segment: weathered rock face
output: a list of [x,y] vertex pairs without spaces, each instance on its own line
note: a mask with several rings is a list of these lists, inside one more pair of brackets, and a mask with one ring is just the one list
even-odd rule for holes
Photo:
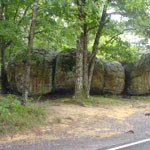
[[104,64],[105,68],[104,66],[105,73],[104,78],[104,93],[119,94],[121,94],[122,93],[124,89],[125,73],[123,66],[122,67],[121,63],[117,62],[104,62],[105,66]]
[[[61,91],[59,90],[70,91],[74,91],[75,83],[75,60],[76,54],[75,49],[68,49],[59,53],[56,58],[56,64],[55,77],[54,88],[55,86],[55,91]],[[104,77],[104,66],[102,61],[98,59],[97,58],[96,62],[93,76],[91,86],[91,91],[94,93],[100,94],[103,93]]]
[[[51,92],[52,88],[52,62],[54,57],[54,53],[52,50],[48,50],[37,48],[38,49],[33,49],[33,59],[31,68],[31,72],[30,91],[30,95],[36,95],[45,94]],[[17,92],[22,93],[24,82],[25,67],[26,59],[26,52],[22,50],[17,53],[15,57],[12,58],[8,65],[7,72],[9,85],[10,89]]]
[[55,66],[54,81],[54,85],[55,91],[65,90],[66,91],[72,91],[74,90],[75,82],[75,76],[74,78],[75,72],[75,55],[76,57],[75,49],[66,49],[68,50],[61,51],[56,57],[55,63],[57,64],[55,64],[56,68]]
[[[107,92],[105,93],[119,94],[123,91],[124,87],[124,78],[125,76],[124,69],[120,63],[118,62],[114,62],[110,63],[102,60],[97,58],[93,74],[91,86],[91,91],[92,93],[101,94]],[[56,58],[56,63],[55,78],[55,82],[54,86],[56,91],[59,90],[72,91],[74,90],[75,82],[75,49],[69,49],[59,53]]]
[[[49,93],[53,91],[74,91],[75,83],[75,63],[76,53],[75,49],[69,49],[62,51],[58,53],[57,54],[50,50],[40,49],[39,48],[33,50],[33,58],[31,72],[30,95],[37,95]],[[124,85],[124,70],[122,66],[119,62],[107,62],[101,59],[97,59],[96,62],[92,79],[91,88],[91,92],[94,93],[99,94],[106,93],[119,94],[123,91]],[[11,89],[20,93],[22,93],[24,82],[25,67],[26,59],[26,55],[25,51],[21,51],[16,54],[16,56],[9,62],[8,67],[8,80],[10,88]]]
[[128,93],[132,95],[139,95],[150,94],[150,53],[146,53],[148,54],[144,54],[141,58],[141,59],[135,62],[132,67],[129,71],[131,71],[130,74],[129,84],[127,90]]
[[104,63],[101,59],[97,59],[95,64],[95,68],[94,68],[92,80],[91,87],[91,92],[94,93],[98,94],[102,94],[104,89]]

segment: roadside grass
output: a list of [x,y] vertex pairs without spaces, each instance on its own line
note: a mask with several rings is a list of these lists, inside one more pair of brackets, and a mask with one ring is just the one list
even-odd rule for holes
[[87,99],[75,99],[71,97],[64,97],[58,98],[57,96],[55,100],[53,97],[53,100],[49,99],[48,98],[46,102],[45,100],[46,106],[48,102],[48,105],[61,103],[68,104],[72,104],[84,106],[85,105],[109,105],[107,106],[116,105],[126,105],[136,102],[146,102],[150,103],[150,96],[132,96],[125,98],[121,97],[123,96],[115,95],[107,95],[103,96],[91,96]]
[[8,134],[12,133],[16,133],[22,130],[31,128],[41,124],[45,119],[46,117],[46,115],[43,108],[34,104],[30,103],[26,106],[22,106],[20,100],[19,102],[19,97],[18,97],[14,95],[8,95],[4,96],[0,96],[0,135]]
[[75,99],[70,97],[66,97],[65,99],[65,97],[53,99],[54,100],[48,99],[47,99],[46,103],[53,104],[63,103],[66,104],[72,104],[84,106],[85,105],[121,105],[128,104],[129,102],[129,100],[128,99],[124,99],[120,96],[91,96],[87,99]]
[[[122,96],[109,95],[103,96],[91,96],[87,99],[83,99],[77,100],[73,98],[70,96],[64,97],[66,96],[60,97],[56,96],[56,98],[51,99],[50,97],[43,101],[38,98],[31,98],[29,104],[26,106],[22,106],[20,101],[20,97],[14,95],[8,94],[10,95],[0,96],[0,135],[3,135],[12,133],[16,133],[23,130],[30,129],[37,127],[46,123],[47,114],[48,114],[47,110],[53,105],[68,104],[73,104],[83,106],[102,106],[100,107],[107,106],[120,106],[129,105],[135,102],[139,102],[150,103],[150,96],[133,96],[126,98],[122,98]],[[54,118],[53,122],[57,123],[61,123],[61,119],[59,118]]]
[[150,96],[131,96],[131,101],[137,101],[150,102]]

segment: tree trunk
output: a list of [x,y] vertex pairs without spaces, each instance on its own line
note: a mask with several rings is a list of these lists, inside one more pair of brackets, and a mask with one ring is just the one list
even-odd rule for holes
[[89,87],[88,76],[88,47],[87,49],[88,43],[88,37],[87,26],[88,25],[84,24],[83,29],[84,32],[83,37],[83,85],[85,97],[86,98],[90,97],[89,96],[88,87]]
[[98,49],[99,42],[102,34],[102,31],[104,27],[106,21],[107,15],[106,10],[107,12],[107,3],[106,3],[103,8],[102,16],[100,18],[98,29],[96,34],[92,50],[92,52],[91,56],[89,60],[88,77],[88,84],[89,82],[88,86],[88,90],[87,93],[90,93],[90,90],[92,78],[95,65],[96,58],[96,54]]
[[75,83],[75,93],[74,95],[76,99],[81,98],[83,95],[83,54],[82,47],[83,43],[82,39],[83,41],[82,37],[83,33],[82,32],[78,38],[77,43],[76,58],[76,71],[75,75],[76,73],[75,80],[76,78]]
[[27,61],[25,70],[24,83],[24,89],[22,95],[22,103],[25,105],[27,103],[28,95],[29,97],[30,85],[30,76],[32,61],[32,53],[33,43],[34,35],[36,20],[37,10],[38,4],[38,0],[34,0],[33,7],[32,15],[32,19],[29,33],[28,45],[27,54]]
[[[0,46],[1,60],[1,89],[3,94],[6,94],[7,92],[8,84],[6,71],[5,64],[5,50],[7,47],[8,46],[5,47],[5,43],[3,39],[2,38],[1,36],[0,41]],[[4,19],[3,14],[4,16],[4,6],[3,1],[1,1],[0,6],[0,21],[3,21]]]
[[6,94],[8,89],[7,90],[8,86],[8,83],[6,70],[5,65],[5,49],[2,45],[1,48],[1,85],[2,93],[5,94]]
[[99,25],[96,34],[92,50],[92,52],[91,56],[88,60],[88,33],[86,21],[86,13],[84,9],[84,8],[86,1],[84,0],[80,0],[82,1],[77,1],[77,3],[79,14],[79,18],[83,23],[81,26],[82,32],[81,30],[80,38],[78,38],[77,46],[76,61],[76,73],[75,92],[75,97],[79,92],[80,97],[87,98],[89,97],[90,93],[91,82],[93,74],[95,63],[96,55],[98,48],[99,41],[102,33],[103,27],[104,27],[107,15],[106,13],[107,7],[107,1],[103,9],[102,15],[100,18]]
[[87,97],[88,79],[88,72],[87,55],[87,43],[88,45],[87,36],[87,31],[86,18],[86,14],[84,10],[84,5],[85,7],[86,1],[84,0],[80,0],[82,1],[77,1],[78,11],[78,16],[80,21],[83,21],[83,24],[81,24],[81,31],[80,36],[79,36],[77,41],[77,45],[76,50],[77,48],[76,55],[76,67],[75,88],[75,97],[78,98],[85,98]]

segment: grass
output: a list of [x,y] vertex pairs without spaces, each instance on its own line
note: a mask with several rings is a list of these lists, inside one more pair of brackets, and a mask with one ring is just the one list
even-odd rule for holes
[[105,95],[107,96],[91,96],[87,99],[83,99],[77,100],[70,97],[60,97],[62,98],[55,97],[57,98],[52,100],[48,99],[49,104],[53,104],[56,103],[54,104],[60,103],[69,104],[86,105],[124,105],[128,104],[132,102],[139,102],[137,101],[146,102],[150,102],[150,96],[132,96],[128,98],[123,98],[122,96],[110,95],[111,96]]
[[18,97],[13,95],[9,95],[5,96],[0,96],[0,133],[1,135],[9,133],[15,133],[21,130],[26,129],[32,128],[34,126],[41,124],[45,118],[46,115],[43,108],[39,106],[32,104],[31,103],[26,106],[22,106],[20,101]]
[[64,98],[66,97],[61,98],[57,98],[54,100],[49,99],[46,101],[50,103],[48,104],[55,104],[59,103],[70,104],[85,105],[120,105],[125,104],[129,101],[127,100],[126,100],[118,96],[91,96],[87,99],[83,99],[77,100],[73,98],[69,97],[68,99],[68,97]]
[[[22,106],[20,100],[19,102],[19,97],[18,97],[14,95],[7,95],[5,96],[0,96],[0,135],[11,133],[14,133],[40,125],[46,121],[46,108],[49,107],[54,104],[55,105],[63,103],[64,104],[74,104],[83,106],[88,105],[93,105],[100,106],[98,105],[104,106],[102,105],[112,106],[127,105],[136,102],[140,101],[141,102],[150,102],[150,97],[146,96],[133,96],[128,99],[125,99],[120,96],[92,96],[87,99],[84,99],[76,100],[70,97],[56,97],[55,99],[51,100],[52,99],[47,99],[47,101],[42,102],[38,100],[35,104],[30,102],[27,106]],[[54,118],[53,122],[57,123],[61,123],[61,119],[57,118]]]
[[139,101],[150,102],[150,96],[131,96],[131,100],[135,101]]

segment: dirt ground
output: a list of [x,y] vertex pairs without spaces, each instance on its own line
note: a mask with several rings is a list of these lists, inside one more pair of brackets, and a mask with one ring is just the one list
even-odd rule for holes
[[150,103],[137,101],[139,102],[130,102],[124,105],[88,105],[82,106],[73,104],[69,104],[57,103],[47,104],[46,108],[47,116],[48,116],[45,125],[42,126],[37,128],[33,128],[29,131],[27,131],[13,135],[8,135],[2,138],[0,138],[0,144],[2,143],[14,141],[19,140],[39,140],[44,139],[53,140],[62,138],[73,137],[106,137],[123,133],[130,131],[134,127],[128,123],[127,123],[126,119],[138,111],[142,111],[144,113],[150,111]]

